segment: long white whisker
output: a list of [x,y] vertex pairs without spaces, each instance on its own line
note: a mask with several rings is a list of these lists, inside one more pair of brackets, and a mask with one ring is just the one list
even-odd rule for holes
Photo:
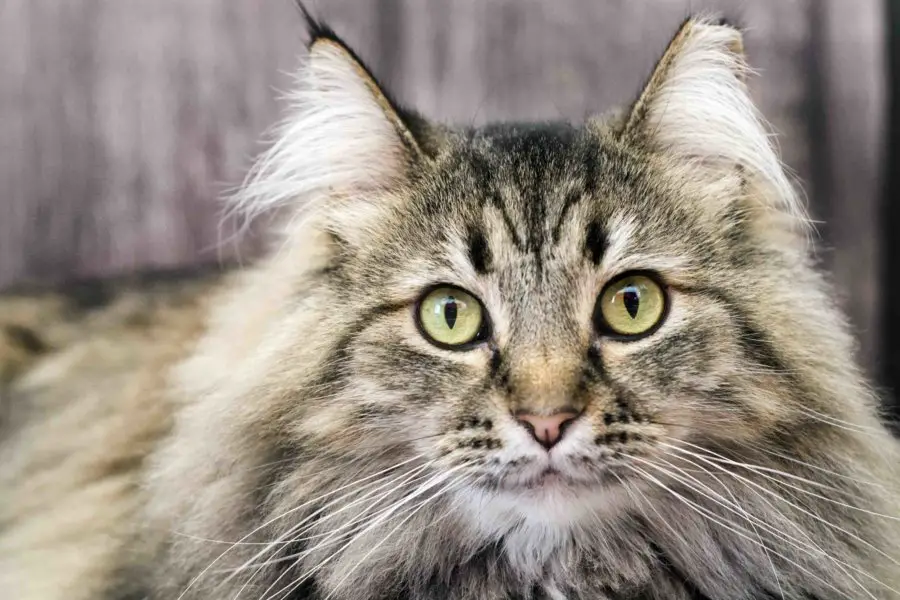
[[798,459],[782,453],[774,451],[756,444],[746,444],[751,448],[757,451],[774,456],[792,463],[841,479],[855,483],[867,485],[880,488],[886,491],[900,493],[900,490],[896,490],[888,487],[881,483],[864,479],[860,479],[828,469],[812,463],[804,461]]
[[[285,541],[288,536],[292,536],[303,530],[303,526],[310,522],[320,522],[325,521],[347,510],[386,488],[390,488],[366,508],[364,512],[385,498],[391,495],[397,487],[405,484],[411,479],[415,479],[418,474],[432,465],[434,461],[429,461],[407,472],[384,481],[377,481],[373,483],[374,487],[360,497],[343,506],[333,513],[329,513],[326,517],[316,520],[316,517],[330,507],[359,492],[361,490],[355,490],[341,496],[315,511],[284,532],[268,546],[273,549],[280,545],[285,545],[293,543],[293,539]],[[254,565],[254,561],[268,553],[270,549],[264,549],[252,557],[225,579],[220,585],[225,584],[238,574],[249,568],[258,567],[238,591],[234,598],[237,599],[267,564],[272,564],[273,560]],[[286,557],[273,562],[283,562],[292,558]],[[289,571],[285,570],[276,582]]]
[[[756,524],[763,528],[766,532],[775,534],[778,538],[788,542],[796,548],[813,555],[808,546],[801,541],[780,532],[771,525],[749,513],[737,504],[733,504],[725,499],[720,494],[716,494],[717,498],[712,497],[706,493],[695,488],[694,492],[698,493],[720,506],[744,519],[752,527]],[[686,479],[676,475],[662,468],[650,461],[643,460],[637,457],[629,457],[642,462],[681,483],[687,483]],[[695,478],[691,477],[694,482],[711,491],[710,488]],[[827,553],[818,549],[821,557],[828,557]]]
[[[653,476],[642,469],[631,465],[625,466],[657,485],[691,509],[712,522],[717,524],[754,544],[760,543],[747,534],[747,530],[740,531],[742,528],[716,516],[714,514],[679,494]],[[842,596],[850,600],[854,599],[831,584],[794,561],[770,548],[770,552],[814,578]],[[878,600],[866,590],[873,600]]]
[[[830,522],[816,514],[790,501],[773,491],[751,480],[741,476],[709,459],[683,448],[661,443],[663,445],[684,453],[713,466],[728,475],[737,479],[746,485],[751,486],[774,497],[778,500],[829,527],[841,532],[873,550],[900,567],[900,562],[861,537],[841,527]],[[852,565],[825,554],[835,563],[851,569],[884,587],[900,594],[899,592],[870,574]],[[856,580],[851,577],[851,580],[859,584]]]
[[[742,485],[767,507],[779,516],[799,534],[812,544],[816,545],[810,534],[789,518],[765,496],[756,489],[745,482],[737,475],[719,465],[712,465],[722,473],[736,479]],[[703,469],[718,481],[717,477],[693,460],[687,457],[667,452],[666,455],[676,460],[690,464],[698,468]],[[724,487],[727,484],[721,483]],[[776,492],[772,491],[773,495]]]
[[798,408],[801,412],[810,417],[838,428],[858,433],[869,434],[880,434],[882,432],[875,428],[850,422],[815,410],[808,407],[800,406]]
[[334,587],[334,589],[326,596],[324,600],[330,600],[339,587],[362,565],[369,556],[373,553],[383,544],[410,519],[423,508],[428,504],[432,503],[443,494],[465,483],[465,478],[459,478],[437,491],[434,496],[428,498],[416,505],[415,509],[410,512],[372,548],[350,569]]
[[[661,444],[674,450],[686,454],[713,466],[744,483],[774,497],[778,500],[812,518],[844,534],[869,547],[891,561],[900,566],[900,562],[857,535],[824,519],[815,513],[787,499],[762,485],[725,468],[717,462],[716,458],[704,456],[686,449],[667,444]],[[765,478],[781,485],[786,485],[772,477],[757,473]],[[754,472],[750,466],[742,463],[736,464]],[[795,490],[794,486],[788,486]]]
[[[729,496],[731,499],[730,505],[739,510],[743,517],[751,525],[769,564],[771,569],[782,600],[786,600],[779,575],[774,563],[768,550],[763,543],[759,529],[748,511],[742,507],[728,485],[725,484],[709,470],[691,461],[688,461],[716,481]],[[715,493],[711,488],[697,478],[690,475],[685,470],[664,459],[660,459],[668,465],[682,473],[697,484],[710,491],[710,493]],[[718,493],[717,496],[721,497]]]
[[[328,509],[328,505],[323,507],[286,531],[281,533],[278,538],[265,544],[273,549],[278,546],[286,546],[294,543],[327,537],[332,537],[336,532],[349,527],[369,517],[368,511],[395,492],[398,487],[414,482],[429,478],[431,474],[421,474],[431,463],[427,463],[409,472],[378,485],[342,507],[336,511],[329,513],[320,519],[313,518]],[[350,521],[329,532],[298,537],[283,538],[307,531],[314,525],[323,523],[335,517],[339,514],[367,500],[386,488],[391,488],[380,494],[355,517]],[[234,574],[252,568],[260,569],[264,567],[295,559],[301,554],[293,554],[249,565],[249,561],[242,566],[224,571]],[[354,494],[350,493],[341,497],[336,502]],[[260,556],[261,553],[250,559],[251,561]]]
[[[810,496],[842,507],[885,519],[900,521],[900,517],[883,514],[835,500],[776,478],[773,474],[821,488],[825,488],[830,490],[848,495],[846,491],[833,487],[773,468],[739,462],[698,446],[682,441],[688,445],[699,448],[710,455],[710,459],[722,464],[739,467],[752,471],[762,477]],[[687,450],[674,445],[666,445],[669,447],[686,452]]]
[[[432,488],[444,482],[451,474],[468,465],[460,465],[443,473],[436,474],[412,492],[380,513],[369,525],[354,535],[352,539],[331,554],[317,565],[303,574],[293,585],[299,585],[320,570],[354,543],[393,515],[398,509]],[[266,600],[277,582],[277,580],[262,593],[262,600]],[[321,543],[314,548],[310,549],[304,553],[304,557],[321,548]]]
[[251,531],[219,555],[206,567],[190,581],[178,597],[177,600],[182,600],[187,592],[216,564],[233,549],[238,546],[235,544],[244,542],[257,532],[292,513],[302,509],[323,499],[350,487],[356,486],[360,483],[379,476],[416,460],[420,459],[423,455],[418,455],[362,479],[354,481],[322,495],[302,504],[287,512],[272,518]]
[[[654,504],[643,492],[639,487],[628,485],[628,481],[624,479],[614,472],[610,472],[625,488],[630,497],[634,498],[631,492],[631,490],[639,494],[640,498],[638,498],[639,502],[636,503],[643,514],[651,521],[643,507],[643,503],[652,510],[658,518],[658,522],[665,527],[677,538],[682,536],[671,526],[668,520],[664,518]],[[688,546],[687,551],[693,554],[696,559],[704,560],[693,546]]]
[[[851,569],[888,588],[885,584],[864,571],[832,556],[814,542],[807,535],[807,543],[779,530],[772,525],[756,517],[736,504],[733,511],[727,506],[722,506],[733,512],[739,511],[753,528],[756,532],[755,523],[779,540],[811,556],[820,556],[829,560],[849,579],[861,587],[863,587],[861,583],[852,576],[845,568]],[[685,483],[684,481],[670,473],[656,467],[657,469],[680,482]],[[771,564],[771,558],[767,549],[760,538],[760,544]],[[697,489],[693,490],[720,505],[723,505]],[[690,478],[707,489],[709,488],[694,478]],[[649,461],[643,461],[653,468],[654,464]],[[731,473],[718,467],[723,473],[731,475]]]

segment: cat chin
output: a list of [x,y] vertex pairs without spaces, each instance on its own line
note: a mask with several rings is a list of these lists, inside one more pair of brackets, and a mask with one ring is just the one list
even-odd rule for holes
[[604,537],[604,525],[614,529],[631,505],[632,498],[622,486],[573,485],[562,477],[546,481],[544,485],[502,489],[468,488],[459,491],[455,499],[459,517],[467,526],[474,546],[501,541],[510,562],[523,576],[538,576],[551,560],[566,556],[574,547],[581,545],[589,538]]

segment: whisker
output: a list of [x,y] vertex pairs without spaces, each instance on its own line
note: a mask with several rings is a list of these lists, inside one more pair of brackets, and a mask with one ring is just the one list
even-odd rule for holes
[[[758,527],[747,510],[742,507],[728,485],[726,485],[715,475],[707,469],[691,461],[687,461],[709,476],[718,483],[731,499],[731,505],[738,509],[744,518],[751,525],[769,564],[771,569],[782,600],[785,600],[784,593],[778,572],[768,550],[763,543]],[[697,484],[713,493],[714,491],[695,477],[688,475],[686,471],[678,467],[665,459],[661,459],[669,466],[683,473]]]
[[[239,540],[238,543],[244,542],[257,532],[292,513],[318,502],[327,497],[335,494],[343,490],[357,485],[363,481],[376,477],[419,459],[422,455],[418,455],[414,457],[402,462],[362,479],[347,484],[311,500],[281,515],[272,518],[251,531]],[[238,546],[233,544],[229,548],[225,550],[189,582],[185,588],[178,597],[177,600],[182,600],[189,590],[216,564],[233,549]]]
[[[333,537],[336,532],[366,519],[370,509],[395,492],[397,488],[412,482],[417,482],[432,476],[428,474],[423,475],[419,474],[431,464],[421,466],[398,477],[386,481],[335,511],[318,520],[314,520],[315,516],[325,511],[332,503],[320,508],[305,519],[284,532],[275,540],[265,544],[274,550],[278,546],[285,546],[296,543],[324,537]],[[390,488],[379,495],[352,520],[329,532],[307,536],[285,538],[289,536],[307,531],[316,523],[322,523],[334,518],[339,514],[363,502],[384,488]],[[251,568],[260,568],[296,559],[301,554],[294,554],[265,561],[261,563],[247,564],[261,556],[264,552],[255,556],[242,566],[224,571],[235,574]],[[353,493],[342,496],[336,502],[344,499]],[[340,537],[350,534],[344,534]]]
[[[681,443],[698,448],[715,457],[714,460],[723,464],[740,467],[754,472],[760,476],[810,496],[842,507],[889,520],[900,521],[900,517],[887,515],[835,500],[795,485],[780,480],[769,474],[773,474],[845,495],[849,495],[847,491],[773,468],[736,461],[691,443],[680,440]],[[684,451],[687,450],[676,446],[668,445],[669,447]]]
[[790,479],[796,480],[828,491],[846,495],[850,495],[847,491],[837,487],[817,481],[808,479],[795,474],[769,467],[765,467],[761,465],[751,465],[751,463],[743,463],[732,458],[699,445],[684,440],[673,438],[667,438],[676,443],[676,445],[671,447],[682,449],[678,444],[683,444],[703,453],[710,458],[713,458],[725,463],[746,468],[752,466],[758,469],[768,472],[781,475]]
[[[310,522],[315,522],[315,517],[326,511],[331,506],[362,490],[355,490],[341,496],[315,511],[284,532],[275,540],[269,543],[269,548],[262,550],[239,567],[219,585],[224,585],[238,574],[250,568],[257,567],[254,572],[238,591],[234,598],[239,597],[266,565],[274,563],[269,561],[254,565],[253,563],[271,550],[275,550],[279,546],[289,545],[295,540],[289,540],[285,541],[285,537],[292,536],[298,532],[304,530],[303,526]],[[418,474],[432,465],[432,460],[405,473],[385,481],[381,480],[373,483],[375,487],[367,492],[361,497],[343,506],[336,511],[319,520],[320,522],[325,521],[361,502],[375,493],[386,488],[390,488],[365,509],[367,510],[391,494],[398,487],[415,478]],[[284,562],[294,557],[287,557],[273,562]],[[282,576],[287,573],[286,569]]]
[[[849,531],[790,501],[768,488],[741,476],[697,454],[684,449],[669,445],[665,445],[677,451],[686,453],[717,468],[724,473],[739,480],[747,486],[751,486],[774,497],[778,500],[827,526],[848,536],[871,549],[900,567],[900,562],[861,537]],[[854,566],[831,557],[832,561],[840,564],[857,572],[878,584],[899,594],[900,592],[866,572]]]
[[[731,523],[726,519],[721,519],[695,503],[685,498],[645,471],[635,466],[626,464],[625,466],[647,480],[657,485],[691,509],[713,523],[717,524],[754,544],[760,543],[741,531],[748,531]],[[839,590],[833,585],[794,561],[771,548],[767,548],[771,553],[796,567],[806,574],[814,578],[841,596],[850,600],[854,600],[851,596]],[[863,589],[873,600],[878,600],[871,593]]]
[[[402,506],[446,480],[452,473],[468,465],[464,464],[433,476],[426,483],[421,485],[415,490],[380,513],[367,527],[356,533],[353,538],[314,567],[306,572],[292,584],[296,588],[338,556],[364,535],[380,525],[389,518]],[[261,600],[267,600],[278,579],[263,592]],[[304,557],[319,549],[322,545],[317,545],[316,547],[308,550],[304,553]],[[277,596],[270,598],[274,600]],[[279,596],[284,595],[280,592]]]
[[804,414],[822,422],[843,429],[859,433],[878,434],[884,433],[876,428],[850,422],[804,406],[801,406],[797,408]]
[[[810,534],[797,524],[790,519],[767,498],[754,488],[746,483],[737,475],[717,465],[713,465],[724,474],[737,479],[745,487],[759,500],[764,503],[767,507],[782,518],[789,525],[797,531],[797,533],[807,539],[811,544],[816,545]],[[699,467],[696,462],[684,456],[673,454],[667,451],[666,455],[674,459]],[[708,473],[718,481],[718,477],[707,470]],[[727,484],[721,483],[724,487]],[[773,490],[771,494],[776,494]]]
[[[643,502],[638,503],[639,508],[648,521],[652,521],[647,514],[642,505],[645,504],[655,513],[658,518],[658,522],[668,529],[676,538],[680,538],[681,534],[674,529],[667,519],[663,517],[654,504],[639,487],[627,485],[628,481],[624,479],[614,472],[611,472],[619,482],[624,485],[629,496],[633,498],[630,489],[639,494]],[[695,549],[693,545],[685,549],[692,554],[696,559],[702,561],[706,559]]]
[[[712,501],[716,504],[737,515],[744,519],[752,527],[755,523],[764,528],[766,532],[773,533],[783,539],[786,537],[789,542],[793,542],[798,549],[809,549],[802,542],[781,533],[771,525],[746,511],[739,504],[730,502],[694,477],[688,476],[693,481],[716,495],[716,498],[694,488],[693,491]],[[678,476],[655,464],[651,461],[641,459],[638,457],[629,456],[629,458],[642,462],[681,483],[686,483],[685,478]],[[827,553],[819,549],[822,557],[828,557]],[[678,467],[673,468],[680,470]]]
[[[334,530],[326,536],[326,538],[311,548],[306,549],[302,552],[296,554],[285,558],[293,561],[295,565],[299,565],[302,560],[311,554],[335,542],[340,542],[342,538],[353,536],[348,545],[354,541],[358,532],[352,531],[341,535],[334,539],[335,535]],[[263,597],[269,594],[275,587],[291,570],[285,569],[278,578],[270,584],[268,588],[263,593]],[[371,504],[364,509],[364,515],[374,506],[392,494],[396,487],[392,485],[392,489],[382,495]],[[373,517],[374,518],[384,514],[397,504],[395,504],[388,507]],[[434,480],[439,475],[428,475],[426,483]],[[246,582],[244,587],[250,583]]]
[[886,491],[900,493],[900,490],[890,488],[881,483],[873,481],[857,478],[828,469],[812,463],[803,461],[785,454],[774,451],[757,444],[745,444],[749,447],[756,451],[771,455],[801,466],[827,474],[831,476],[855,483],[878,487]]
[[337,582],[332,592],[327,595],[324,600],[330,600],[339,587],[364,563],[366,559],[382,545],[408,521],[417,513],[428,504],[432,503],[444,493],[458,487],[465,482],[465,478],[457,478],[457,479],[438,491],[435,495],[419,503],[414,510],[410,513],[390,531],[358,561],[356,565],[347,571],[341,580]]
[[[862,585],[846,571],[844,567],[854,570],[880,584],[885,585],[867,573],[853,566],[830,555],[807,536],[808,544],[779,530],[773,525],[762,520],[740,507],[735,500],[734,509],[730,509],[729,506],[722,506],[732,512],[739,512],[756,532],[755,522],[768,533],[772,534],[781,541],[786,542],[793,547],[806,553],[811,556],[823,557],[829,560],[851,580],[860,585]],[[763,540],[759,539],[762,549],[771,563],[771,558],[766,546],[762,544]],[[665,473],[680,483],[686,483],[670,473]],[[710,498],[703,492],[698,493],[718,504],[723,505],[714,499]],[[710,489],[706,485],[692,477],[690,478],[707,489]],[[787,521],[791,523],[780,511],[776,511]],[[650,461],[643,461],[653,466]],[[722,472],[731,475],[726,470]],[[664,474],[666,470],[661,470]]]

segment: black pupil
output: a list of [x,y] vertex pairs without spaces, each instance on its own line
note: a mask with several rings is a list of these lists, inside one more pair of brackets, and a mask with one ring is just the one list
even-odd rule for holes
[[444,314],[445,320],[449,328],[453,329],[457,320],[458,310],[457,301],[450,295],[444,305]]
[[629,286],[623,290],[623,300],[625,308],[632,319],[636,318],[639,310],[640,302],[640,295],[638,289],[632,286]]

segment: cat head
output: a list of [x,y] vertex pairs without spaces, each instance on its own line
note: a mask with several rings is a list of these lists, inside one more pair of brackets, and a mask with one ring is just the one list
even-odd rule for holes
[[582,123],[509,123],[462,129],[433,124],[396,103],[352,50],[330,30],[312,21],[313,37],[292,110],[273,148],[261,159],[238,202],[252,213],[280,207],[288,213],[274,261],[282,275],[278,288],[293,287],[283,318],[265,345],[270,367],[253,389],[279,402],[277,426],[292,445],[358,475],[366,465],[415,465],[462,500],[480,505],[471,515],[490,515],[492,506],[532,519],[573,522],[611,503],[621,482],[654,477],[653,459],[738,448],[747,452],[803,446],[814,434],[792,435],[815,412],[864,411],[862,406],[835,407],[828,398],[854,396],[857,379],[842,322],[809,262],[807,220],[750,96],[740,31],[725,23],[691,18],[682,25],[631,107],[615,118]]

